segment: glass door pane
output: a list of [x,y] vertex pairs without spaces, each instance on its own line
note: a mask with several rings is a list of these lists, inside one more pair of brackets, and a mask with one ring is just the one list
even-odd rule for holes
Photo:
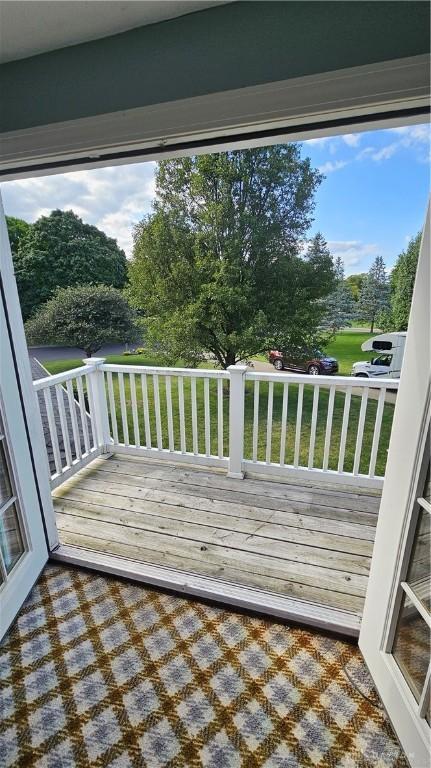
[[405,569],[405,581],[401,581],[400,585],[403,592],[392,649],[392,654],[418,704],[419,717],[425,717],[429,724],[429,701],[431,638],[431,554],[430,541],[431,531],[430,480],[430,462],[427,458],[426,480],[417,488],[416,507],[416,514],[411,523],[415,526],[413,542]]
[[419,702],[425,682],[430,658],[430,628],[406,594],[403,598],[403,602],[397,627],[393,649],[393,655],[417,701]]
[[10,573],[22,555],[26,551],[25,538],[20,518],[19,505],[12,469],[3,422],[0,414],[0,562],[1,584]]

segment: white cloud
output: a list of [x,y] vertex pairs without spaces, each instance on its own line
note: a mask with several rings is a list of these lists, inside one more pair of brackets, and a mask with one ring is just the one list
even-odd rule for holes
[[334,137],[330,136],[325,136],[327,137],[319,137],[306,140],[304,143],[311,145],[323,146],[329,143],[334,141]]
[[[361,241],[354,240],[346,241],[337,241],[328,241],[328,247],[331,253],[335,257],[341,257],[348,273],[367,270],[370,263],[381,251],[376,243],[365,243]],[[351,268],[356,267],[356,269]]]
[[357,147],[359,144],[361,140],[361,134],[346,134],[342,136],[342,141],[350,147]]
[[421,125],[406,126],[391,129],[387,132],[398,137],[393,141],[377,150],[375,147],[367,147],[358,154],[356,159],[363,159],[367,157],[376,162],[380,162],[388,160],[401,150],[410,149],[419,162],[427,162],[430,156],[431,136],[429,125]]
[[378,162],[384,160],[388,160],[397,152],[400,147],[400,142],[394,142],[387,145],[381,149],[377,151],[370,154],[371,159]]
[[328,161],[322,165],[317,168],[321,173],[326,174],[334,172],[346,166],[349,163],[346,161],[336,160],[338,161]]
[[430,143],[430,126],[427,124],[420,124],[418,125],[407,126],[390,129],[392,133],[395,133],[402,136],[407,137],[410,142],[417,142]]
[[155,163],[143,163],[94,170],[74,171],[66,174],[7,182],[2,185],[2,193],[6,213],[33,222],[42,215],[47,215],[54,209],[72,210],[86,222],[97,226],[118,241],[119,246],[125,250],[127,255],[131,255],[133,226],[151,209],[151,204],[155,194]]

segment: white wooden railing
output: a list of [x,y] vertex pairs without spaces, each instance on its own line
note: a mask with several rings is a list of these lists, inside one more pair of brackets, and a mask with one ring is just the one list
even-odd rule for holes
[[[382,487],[383,475],[376,474],[376,466],[381,440],[384,410],[387,404],[387,394],[398,390],[398,380],[334,376],[311,376],[295,374],[261,373],[247,371],[243,378],[253,386],[253,405],[252,454],[243,458],[243,470],[281,475],[286,472],[299,476],[318,477],[332,481],[375,487]],[[268,383],[264,406],[266,410],[265,431],[259,430],[260,410],[260,389],[262,382]],[[278,435],[274,435],[273,405],[276,387],[282,403]],[[304,421],[304,400],[307,395],[312,400],[309,423]],[[349,467],[346,458],[346,447],[349,443],[354,448]],[[341,422],[341,429],[334,435],[334,418]],[[263,442],[264,457],[259,459],[259,448]],[[286,457],[286,447],[290,447],[290,457]],[[317,437],[321,445],[320,451],[316,447]],[[290,427],[290,441],[286,436]],[[372,411],[367,421],[367,410]]]
[[[229,380],[230,374],[226,371],[155,367],[102,365],[107,381],[107,398],[109,406],[110,437],[112,449],[118,452],[173,458],[183,461],[208,465],[228,466],[228,459],[225,454],[224,435],[224,397],[223,382]],[[114,378],[118,379],[118,386],[114,387]]]
[[[387,401],[387,393],[398,388],[398,381],[334,376],[312,376],[270,372],[253,372],[245,366],[231,366],[227,371],[104,364],[102,357],[85,360],[83,367],[35,381],[35,391],[43,394],[46,416],[44,425],[52,446],[51,483],[57,485],[98,454],[107,452],[133,454],[225,468],[231,477],[242,478],[245,472],[278,475],[291,475],[379,488],[383,482],[381,455],[387,447],[382,441],[382,429]],[[391,429],[383,429],[386,443]]]
[[41,415],[51,476],[51,486],[55,487],[88,463],[105,450],[103,431],[100,427],[100,400],[97,388],[98,377],[102,377],[103,388],[103,374],[97,361],[84,361],[85,365],[66,372],[39,379],[33,382],[34,389],[38,396],[38,402]]

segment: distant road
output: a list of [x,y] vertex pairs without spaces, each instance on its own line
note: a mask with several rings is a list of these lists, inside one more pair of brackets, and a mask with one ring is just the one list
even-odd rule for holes
[[[40,361],[68,360],[73,359],[81,359],[85,357],[83,350],[75,347],[57,346],[40,346],[36,347],[28,347],[29,356],[34,357]],[[103,347],[94,354],[95,357],[104,357],[108,355],[118,355],[123,353],[126,348],[125,344],[111,344]]]

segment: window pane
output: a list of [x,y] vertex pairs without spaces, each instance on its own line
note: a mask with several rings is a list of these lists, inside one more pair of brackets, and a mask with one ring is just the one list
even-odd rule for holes
[[430,547],[431,525],[431,515],[422,509],[419,514],[414,544],[412,552],[407,580],[410,586],[426,608],[429,613],[431,610],[431,584],[430,580],[431,568],[431,551]]
[[12,492],[9,474],[9,470],[6,461],[4,450],[3,441],[0,444],[0,508],[13,495]]
[[24,551],[24,547],[19,525],[19,521],[15,505],[13,504],[2,513],[0,520],[0,545],[7,573],[9,573]]
[[416,699],[418,702],[422,691],[428,668],[430,656],[430,630],[407,595],[404,595],[392,653]]

